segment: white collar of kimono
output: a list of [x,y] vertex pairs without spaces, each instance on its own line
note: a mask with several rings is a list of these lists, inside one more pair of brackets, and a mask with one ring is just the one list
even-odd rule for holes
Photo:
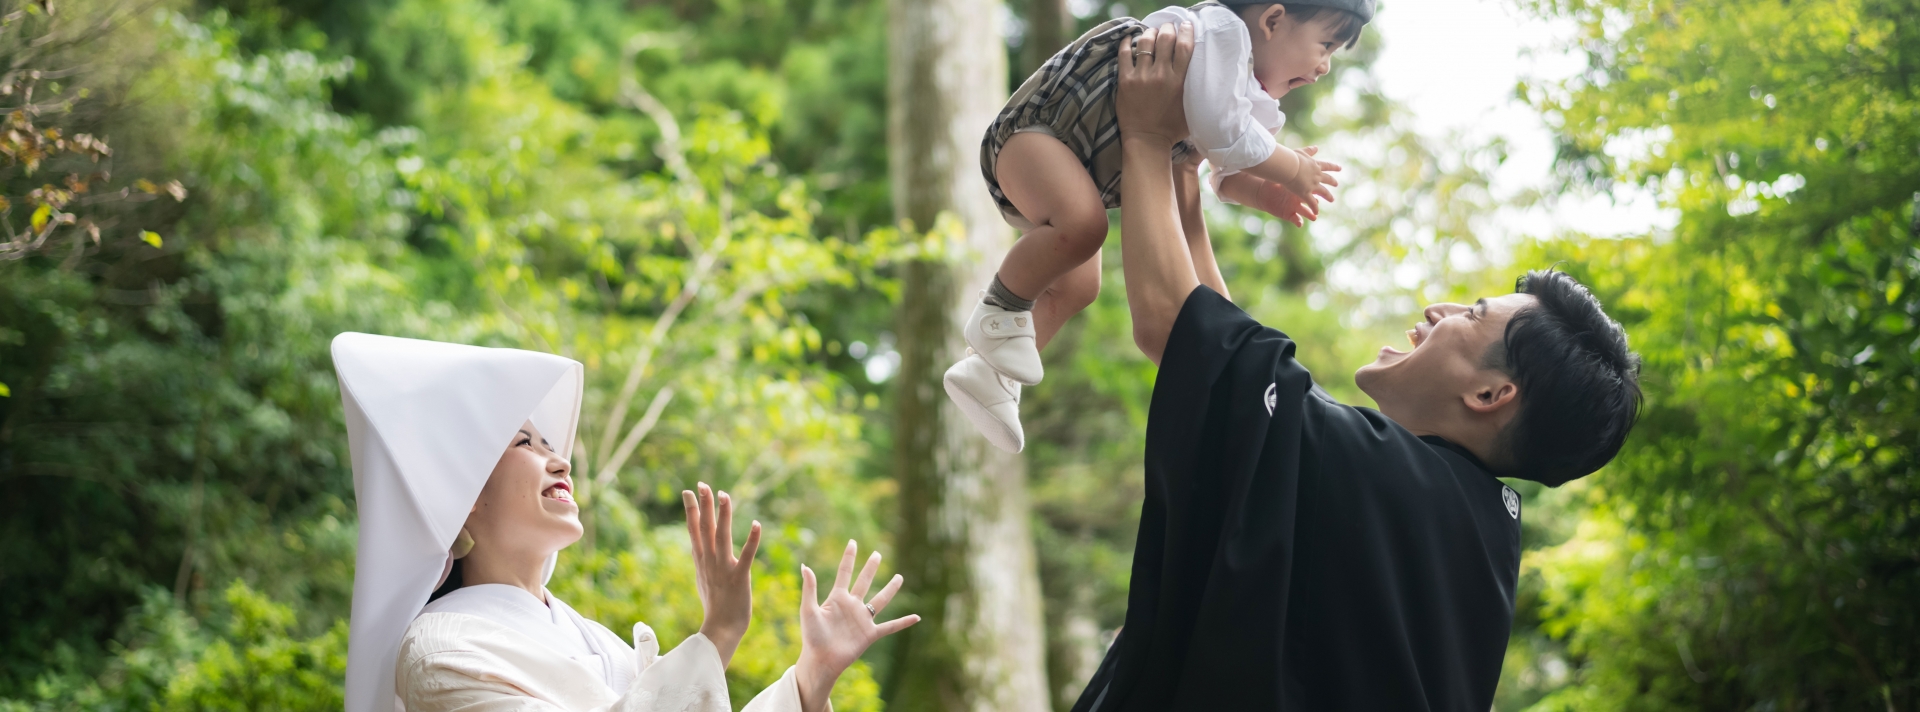
[[[549,354],[350,333],[335,337],[331,351],[340,383],[351,454],[359,524],[346,685],[346,712],[386,712],[393,709],[395,656],[405,629],[426,603],[450,559],[447,552],[509,440],[525,420],[531,420],[563,458],[570,457],[581,401],[584,369],[577,361]],[[546,563],[546,576],[551,575],[557,556]]]
[[550,594],[544,602],[525,589],[507,584],[477,584],[463,587],[427,604],[421,613],[454,613],[478,616],[509,627],[547,648],[557,655],[574,658],[595,654],[586,638],[587,632],[579,629],[572,619],[570,606]]

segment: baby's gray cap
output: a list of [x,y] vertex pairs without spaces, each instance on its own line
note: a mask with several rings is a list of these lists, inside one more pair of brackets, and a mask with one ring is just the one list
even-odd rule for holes
[[[1375,12],[1375,0],[1286,0],[1283,4],[1318,6],[1344,10],[1360,17],[1363,23],[1371,22]],[[1270,4],[1277,0],[1215,0],[1230,7]]]

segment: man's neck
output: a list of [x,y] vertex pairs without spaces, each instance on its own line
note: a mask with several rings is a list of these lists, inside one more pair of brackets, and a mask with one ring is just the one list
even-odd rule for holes
[[1431,436],[1440,438],[1472,453],[1481,463],[1490,468],[1495,468],[1498,460],[1495,456],[1498,429],[1476,428],[1462,422],[1457,418],[1420,417],[1416,414],[1399,413],[1383,408],[1381,413],[1417,437]]

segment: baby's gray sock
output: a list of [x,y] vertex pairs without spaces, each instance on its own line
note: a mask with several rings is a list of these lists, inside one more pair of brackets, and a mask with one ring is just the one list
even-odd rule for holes
[[996,274],[983,299],[984,303],[1012,311],[1031,311],[1034,305],[1034,300],[1021,298],[1006,287]]

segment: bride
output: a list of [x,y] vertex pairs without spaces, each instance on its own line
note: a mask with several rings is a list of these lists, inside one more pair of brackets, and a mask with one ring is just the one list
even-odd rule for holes
[[[705,620],[699,631],[662,656],[652,629],[635,623],[631,645],[597,623],[587,620],[545,589],[560,551],[583,535],[568,462],[580,404],[583,368],[575,361],[547,354],[347,333],[334,339],[333,355],[342,388],[360,520],[347,670],[347,712],[531,710],[581,712],[731,712],[724,671],[751,619],[750,568],[761,530],[755,521],[738,556],[733,553],[731,498],[704,485],[683,493]],[[797,663],[744,708],[753,712],[823,712],[836,679],[873,641],[917,623],[918,616],[876,621],[903,582],[897,574],[866,602],[881,557],[876,551],[853,577],[857,546],[850,541],[824,603],[819,600],[813,570],[802,566],[801,653]]]

